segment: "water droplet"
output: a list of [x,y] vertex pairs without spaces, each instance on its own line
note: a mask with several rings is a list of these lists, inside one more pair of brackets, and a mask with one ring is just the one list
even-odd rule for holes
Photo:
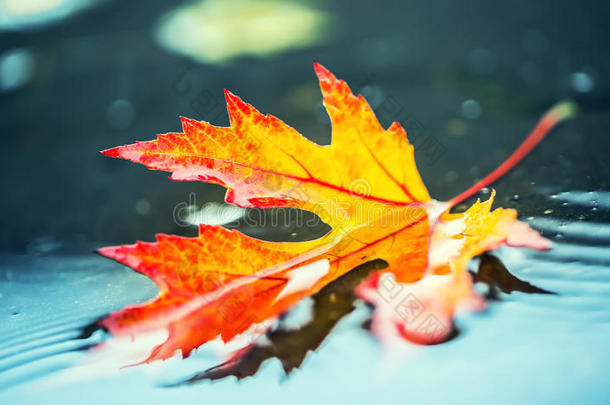
[[514,199],[512,200],[519,200],[520,196],[518,194],[514,194],[512,198]]
[[544,214],[547,215],[553,213],[553,210],[552,209],[548,209],[544,211]]
[[572,86],[577,92],[586,93],[590,92],[594,87],[594,82],[591,76],[584,72],[576,72],[571,75],[571,82]]
[[34,59],[31,52],[25,49],[14,49],[3,53],[0,57],[0,90],[5,92],[14,90],[26,84],[30,79],[33,73],[34,67]]
[[107,121],[110,128],[117,130],[123,130],[128,128],[133,123],[135,115],[135,109],[133,105],[130,101],[123,99],[118,99],[111,103],[108,107],[106,114]]
[[480,193],[486,195],[491,193],[491,189],[487,187],[485,187],[480,190]]
[[456,181],[459,177],[458,173],[455,171],[451,170],[447,172],[445,176],[445,180],[450,183]]
[[141,215],[145,215],[149,214],[151,208],[151,204],[145,199],[140,199],[142,200],[137,201],[135,207],[137,213]]
[[468,125],[466,121],[460,118],[455,118],[457,119],[452,119],[448,121],[447,126],[447,130],[448,134],[457,137],[465,135],[468,131]]
[[464,118],[472,120],[479,118],[482,112],[482,108],[480,104],[476,100],[472,99],[468,99],[462,103],[461,108],[461,113]]

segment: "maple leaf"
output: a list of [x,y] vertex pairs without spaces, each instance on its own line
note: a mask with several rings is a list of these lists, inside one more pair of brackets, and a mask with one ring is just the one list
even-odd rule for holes
[[[167,359],[179,351],[186,357],[199,346],[219,336],[226,342],[244,334],[253,338],[265,332],[271,321],[303,298],[313,294],[362,263],[377,259],[385,260],[387,269],[374,275],[357,290],[362,297],[377,304],[372,328],[383,338],[383,330],[398,331],[404,337],[422,343],[436,343],[447,337],[454,312],[466,302],[480,307],[479,297],[472,291],[472,280],[465,267],[469,259],[504,243],[546,249],[550,243],[517,219],[515,210],[491,209],[494,195],[487,202],[479,202],[463,213],[452,214],[448,211],[509,170],[529,152],[557,122],[568,117],[572,111],[568,104],[562,104],[548,112],[524,143],[497,170],[449,202],[432,201],[416,169],[413,148],[399,122],[383,130],[364,97],[353,95],[346,83],[315,62],[325,105],[332,123],[332,144],[316,145],[272,115],[264,115],[228,91],[224,91],[231,127],[220,127],[182,117],[183,132],[158,135],[157,139],[102,151],[103,155],[136,161],[149,168],[171,172],[173,180],[199,180],[227,187],[226,202],[244,207],[273,208],[298,208],[314,212],[333,229],[320,239],[303,242],[264,242],[224,227],[200,225],[198,238],[157,234],[157,242],[101,248],[99,253],[125,264],[153,279],[161,291],[155,300],[111,314],[102,324],[115,335],[131,335],[167,327],[168,339],[156,347],[145,361]],[[416,304],[439,320],[443,330],[432,335],[413,323],[395,300],[405,293],[418,296]],[[382,295],[390,290],[390,300]]]

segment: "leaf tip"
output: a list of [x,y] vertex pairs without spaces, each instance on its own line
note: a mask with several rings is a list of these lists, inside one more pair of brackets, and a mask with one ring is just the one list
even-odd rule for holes
[[316,61],[313,62],[314,70],[320,81],[332,79],[334,77],[332,73],[327,69],[319,63]]
[[191,128],[196,127],[199,123],[195,120],[183,116],[179,116],[180,119],[184,133],[188,133]]
[[242,117],[248,115],[255,113],[256,114],[260,114],[252,106],[245,102],[238,96],[226,89],[224,91],[225,97],[227,104],[227,109],[229,116],[232,125],[238,125],[242,121]]
[[245,104],[239,97],[230,91],[226,89],[224,89],[225,100],[226,100],[229,109],[229,113],[231,111],[231,107],[235,106],[241,109],[243,109],[242,104]]
[[116,148],[112,148],[100,151],[101,154],[110,157],[117,158],[121,157],[120,154],[120,148],[122,147],[114,147]]
[[117,254],[118,247],[116,246],[106,246],[108,247],[103,247],[96,250],[96,253],[109,258],[115,258]]
[[240,99],[239,98],[239,97],[227,89],[224,89],[225,100],[230,104],[235,102]]

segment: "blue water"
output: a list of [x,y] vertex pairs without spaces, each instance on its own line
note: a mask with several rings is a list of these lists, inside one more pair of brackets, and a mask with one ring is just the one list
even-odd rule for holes
[[[90,352],[74,350],[110,338],[99,331],[85,339],[78,339],[80,328],[108,312],[154,296],[156,289],[149,280],[112,262],[93,255],[2,256],[0,298],[12,313],[0,326],[0,402],[9,403],[106,403],[110,400],[117,403],[187,401],[262,403],[360,402],[405,403],[409,401],[432,403],[462,402],[475,403],[604,403],[610,396],[610,347],[610,254],[606,224],[559,220],[548,215],[528,219],[531,223],[553,237],[555,245],[551,252],[532,252],[522,249],[503,248],[497,254],[515,275],[538,286],[555,291],[558,295],[501,294],[501,302],[491,302],[486,312],[462,314],[457,320],[461,333],[455,340],[436,346],[425,347],[406,344],[401,352],[388,352],[370,335],[358,326],[369,314],[363,305],[341,321],[317,352],[309,354],[301,368],[286,378],[277,359],[266,362],[255,377],[239,382],[232,377],[219,381],[165,389],[162,385],[183,380],[219,361],[203,349],[186,360],[173,359],[165,363],[119,370],[109,375],[87,377],[86,371],[75,380],[61,378],[71,366],[77,366],[90,356]],[[597,231],[601,238],[593,243]]]

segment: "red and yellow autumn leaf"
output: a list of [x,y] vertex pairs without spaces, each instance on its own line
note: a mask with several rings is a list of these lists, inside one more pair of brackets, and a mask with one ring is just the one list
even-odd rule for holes
[[[428,308],[449,322],[462,301],[476,299],[465,266],[471,257],[507,242],[538,248],[547,248],[547,242],[525,224],[517,221],[515,210],[490,210],[493,197],[460,214],[449,214],[448,210],[514,166],[553,126],[571,112],[563,105],[548,113],[524,144],[498,170],[446,204],[430,198],[415,166],[413,150],[402,127],[396,122],[384,131],[364,97],[353,95],[345,82],[336,78],[319,64],[315,64],[325,105],[332,122],[332,141],[330,145],[316,145],[272,115],[264,115],[229,92],[225,93],[231,126],[226,128],[182,118],[183,132],[158,135],[158,139],[110,149],[101,153],[145,164],[148,168],[172,172],[173,180],[197,180],[220,184],[227,188],[226,202],[245,207],[296,207],[314,212],[332,227],[332,232],[317,240],[304,242],[266,242],[217,226],[200,226],[198,238],[157,235],[157,242],[103,248],[98,251],[154,279],[161,292],[155,300],[114,313],[102,323],[115,335],[135,334],[150,330],[168,328],[168,339],[153,350],[147,361],[168,358],[180,350],[185,357],[194,349],[218,336],[227,341],[261,323],[267,322],[360,264],[375,259],[384,259],[389,266],[383,271],[401,285],[417,288],[433,278],[447,280],[442,288],[426,288]],[[410,331],[404,320],[385,317],[405,337],[425,343],[433,343],[440,338]],[[361,295],[385,308],[373,294],[379,293],[381,275],[377,275],[361,287]]]
[[369,207],[374,204],[389,204],[393,206],[406,206],[415,202],[428,202],[430,198],[415,166],[413,147],[407,140],[405,130],[396,122],[387,131],[381,127],[369,105],[362,96],[354,97],[345,82],[336,78],[319,64],[314,65],[333,128],[331,145],[317,145],[272,115],[264,115],[228,91],[225,92],[231,128],[216,127],[208,123],[182,118],[183,132],[159,135],[157,140],[113,148],[103,152],[106,156],[119,157],[143,164],[152,169],[171,171],[173,180],[199,180],[220,184],[228,188],[226,201],[244,207],[295,207],[313,211],[331,226],[349,227],[362,221],[357,217],[356,206],[363,212],[375,212]]

